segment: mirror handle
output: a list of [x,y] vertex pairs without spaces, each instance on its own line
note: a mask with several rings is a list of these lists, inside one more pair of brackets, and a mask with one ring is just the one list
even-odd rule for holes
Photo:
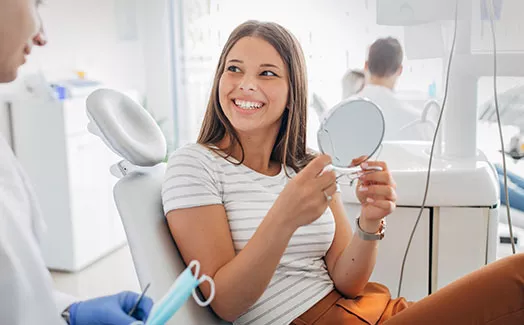
[[[324,172],[329,171],[335,170],[337,172],[341,174],[352,174],[357,173],[362,171],[363,169],[359,166],[351,167],[346,168],[333,166],[332,164],[327,164],[320,173],[319,176],[321,176]],[[383,171],[382,167],[378,166],[369,166],[363,170],[367,171]]]

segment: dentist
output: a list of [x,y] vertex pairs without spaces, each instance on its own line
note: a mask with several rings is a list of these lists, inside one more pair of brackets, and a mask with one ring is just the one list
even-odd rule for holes
[[357,95],[368,98],[377,104],[381,107],[386,123],[386,132],[384,136],[384,140],[431,140],[433,130],[419,126],[412,128],[404,128],[421,117],[421,112],[407,103],[398,98],[395,92],[395,88],[399,78],[403,71],[403,50],[398,40],[389,37],[376,40],[369,48],[368,58],[365,64],[365,72],[369,75],[369,79],[364,87]]
[[[94,324],[104,324],[127,325],[140,323],[146,320],[153,304],[150,298],[144,297],[132,315],[127,315],[139,298],[137,294],[130,292],[124,292],[114,295],[75,303],[74,298],[53,291],[51,277],[44,263],[38,243],[45,229],[36,200],[29,181],[5,140],[0,137],[0,324],[23,325],[44,324],[48,325],[69,324],[75,325]],[[8,83],[16,78],[18,69],[25,61],[25,56],[30,54],[32,45],[43,46],[46,42],[38,12],[39,0],[0,0],[0,83]]]

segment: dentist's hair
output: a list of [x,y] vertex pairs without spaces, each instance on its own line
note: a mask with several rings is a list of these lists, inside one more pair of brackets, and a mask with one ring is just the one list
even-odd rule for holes
[[271,154],[271,160],[279,162],[292,168],[297,172],[308,164],[315,157],[306,150],[307,98],[307,80],[305,60],[301,46],[295,37],[285,28],[275,23],[250,20],[238,26],[230,35],[222,51],[216,71],[210,97],[198,140],[198,144],[215,145],[227,135],[230,141],[225,153],[230,156],[233,148],[237,143],[240,147],[242,154],[240,164],[244,159],[244,150],[237,133],[225,115],[219,101],[219,82],[225,68],[225,60],[233,46],[241,39],[245,37],[258,37],[270,43],[279,54],[284,62],[288,72],[289,95],[286,107],[283,114],[279,132]]
[[370,74],[379,77],[389,77],[395,74],[402,65],[403,57],[403,50],[400,43],[397,39],[390,37],[377,39],[370,47],[368,57],[368,66]]

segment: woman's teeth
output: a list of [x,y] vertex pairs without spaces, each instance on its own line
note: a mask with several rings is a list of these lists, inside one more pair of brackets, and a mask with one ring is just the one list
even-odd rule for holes
[[252,102],[240,100],[234,100],[235,105],[243,109],[252,110],[254,110],[262,107],[263,105],[263,103],[256,102]]

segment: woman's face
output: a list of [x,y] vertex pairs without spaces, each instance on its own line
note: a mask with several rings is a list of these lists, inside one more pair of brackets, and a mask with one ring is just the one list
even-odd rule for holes
[[40,18],[37,11],[39,0],[0,0],[0,83],[5,82],[10,82],[16,78],[18,69],[26,60],[26,56],[30,54],[32,45],[44,45],[43,34],[41,27]]
[[224,113],[232,125],[238,132],[246,134],[259,134],[272,131],[278,132],[284,110],[287,104],[289,91],[288,78],[288,72],[285,64],[279,54],[272,45],[261,38],[255,37],[244,37],[233,46],[226,58],[225,67],[219,83],[219,101]]

